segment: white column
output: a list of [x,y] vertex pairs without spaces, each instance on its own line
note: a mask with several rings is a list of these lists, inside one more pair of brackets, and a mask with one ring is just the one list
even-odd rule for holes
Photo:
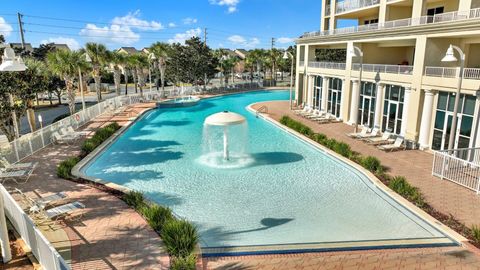
[[327,103],[328,99],[329,83],[329,77],[324,76],[323,78],[322,85],[322,103],[321,108],[326,114],[327,112]]
[[314,76],[310,75],[309,76],[308,93],[308,104],[312,107],[314,106],[313,102],[314,88]]
[[346,86],[345,84],[346,80],[344,79],[342,79],[342,83],[341,96],[340,116],[339,119],[342,120],[343,120],[344,113],[343,106],[345,104],[346,98]]
[[431,90],[423,90],[425,91],[425,95],[422,114],[420,132],[419,136],[419,140],[420,148],[423,149],[428,149],[429,147],[429,139],[431,126],[433,107],[434,96],[434,92]]
[[[404,101],[403,104],[402,120],[401,129],[400,135],[405,138],[407,126],[408,112],[409,106],[409,102],[411,91],[411,87],[405,87]],[[433,107],[433,102],[432,105]],[[422,120],[423,122],[423,117]]]
[[377,83],[376,96],[375,106],[374,123],[374,128],[380,129],[381,128],[382,118],[382,111],[383,99],[385,88],[385,84],[381,83]]
[[352,81],[352,92],[350,114],[349,124],[353,124],[351,125],[357,124],[358,118],[358,109],[360,94],[360,86],[359,81],[360,80],[356,79]]

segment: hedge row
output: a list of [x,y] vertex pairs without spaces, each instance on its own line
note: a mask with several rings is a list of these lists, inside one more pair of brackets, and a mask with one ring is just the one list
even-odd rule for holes
[[161,237],[171,258],[171,269],[194,270],[196,263],[195,248],[198,243],[198,234],[195,226],[188,221],[175,218],[170,209],[147,201],[142,192],[132,191],[123,195],[123,200],[130,206],[135,209],[144,216],[148,223]]
[[349,145],[343,142],[329,138],[324,134],[316,133],[309,127],[287,116],[283,116],[280,120],[280,123],[296,131],[318,143],[351,160],[359,164],[374,174],[394,191],[425,211],[453,228],[458,232],[470,239],[478,247],[480,247],[480,226],[475,226],[469,227],[450,216],[447,216],[432,208],[425,200],[419,189],[409,184],[404,176],[397,176],[393,177],[385,173],[385,169],[378,158],[371,156],[363,157],[358,153],[353,151]]
[[95,133],[91,138],[85,140],[82,146],[82,149],[85,155],[91,153],[94,149],[100,145],[105,141],[119,129],[120,129],[120,126],[115,122],[110,124],[105,127],[98,129]]

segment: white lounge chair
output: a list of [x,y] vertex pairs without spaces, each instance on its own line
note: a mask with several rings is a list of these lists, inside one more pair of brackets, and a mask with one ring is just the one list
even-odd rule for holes
[[0,180],[2,184],[6,181],[11,180],[18,184],[25,184],[28,180],[32,173],[34,168],[30,168],[32,169],[16,170],[10,170],[0,169]]
[[14,189],[22,196],[28,208],[29,213],[38,213],[43,210],[47,207],[53,204],[68,198],[68,195],[64,192],[60,192],[50,195],[47,196],[34,199],[22,192],[19,188]]
[[38,165],[38,162],[34,162],[16,163],[10,163],[5,157],[1,157],[3,158],[0,158],[0,166],[4,168],[4,169],[8,171],[15,170],[19,170],[26,169],[28,170],[34,168]]
[[72,126],[68,126],[66,129],[66,131],[70,134],[76,134],[78,136],[86,136],[92,132],[90,131],[75,131],[73,127]]
[[394,143],[395,139],[390,137],[392,136],[392,134],[391,132],[387,132],[387,131],[383,133],[381,137],[377,137],[371,138],[366,139],[367,144],[376,145],[390,144]]
[[[85,209],[85,205],[77,201],[74,202],[58,206],[50,209],[44,210],[40,212],[40,216],[39,218],[44,221],[51,220],[55,222],[60,218],[63,217],[68,216],[77,211]],[[79,216],[80,219],[83,214],[83,213]]]
[[370,128],[366,126],[362,126],[362,128],[361,132],[347,133],[346,135],[349,137],[356,138],[356,137],[368,134],[368,133],[370,130]]
[[377,146],[378,149],[385,151],[392,151],[399,150],[403,148],[404,150],[404,146],[402,146],[404,140],[403,138],[399,136],[399,138],[398,136],[393,144],[389,144]]
[[358,139],[364,140],[365,139],[377,137],[379,136],[379,129],[377,128],[373,128],[370,133],[365,134],[361,134],[356,137]]
[[76,143],[79,138],[79,136],[67,135],[61,135],[57,132],[53,132],[51,136],[51,139],[52,143],[61,144],[63,143],[68,145],[72,145]]
[[321,117],[321,113],[318,109],[314,109],[312,113],[310,114],[304,115],[305,118],[311,119]]

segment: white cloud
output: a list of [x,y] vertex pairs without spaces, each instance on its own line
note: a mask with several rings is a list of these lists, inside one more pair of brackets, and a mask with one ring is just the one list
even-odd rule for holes
[[278,37],[277,42],[281,44],[285,44],[294,42],[295,39],[294,38],[282,37],[280,38],[279,39]]
[[140,40],[140,35],[134,31],[137,30],[146,30],[157,31],[165,28],[160,22],[154,21],[148,21],[140,19],[140,11],[138,10],[134,12],[129,12],[126,16],[113,18],[109,26],[99,26],[89,23],[78,33],[90,41],[103,42],[111,45],[112,43],[128,45],[135,43]]
[[114,43],[130,45],[140,40],[140,35],[132,31],[130,27],[127,26],[113,25],[103,27],[99,27],[93,24],[87,24],[85,28],[80,31],[80,35],[85,36],[85,38],[91,41],[102,42],[109,44]]
[[222,6],[226,6],[228,8],[227,12],[229,13],[233,13],[237,11],[237,5],[239,4],[240,0],[209,0],[210,4]]
[[58,37],[54,38],[49,38],[40,42],[42,44],[54,43],[59,44],[67,44],[67,45],[70,49],[75,50],[80,49],[81,46],[80,46],[79,42],[72,38]]
[[0,17],[0,35],[7,37],[10,35],[13,30],[12,26],[6,22],[6,20],[2,17]]
[[251,38],[248,40],[242,36],[238,35],[229,36],[227,40],[231,43],[238,46],[242,46],[246,48],[253,48],[260,44],[260,40],[257,38]]
[[182,20],[183,22],[183,24],[188,25],[195,24],[199,21],[195,18],[192,18],[188,17]]
[[172,22],[168,24],[168,27],[172,28],[176,27],[176,24]]
[[142,30],[159,30],[164,29],[164,27],[160,22],[154,21],[148,21],[140,19],[140,10],[136,10],[135,12],[129,12],[126,16],[120,17],[115,17],[112,21],[111,23],[114,24],[122,26],[126,26],[132,28],[136,28]]
[[197,29],[190,29],[183,33],[177,33],[173,38],[168,40],[169,43],[183,43],[186,41],[184,40],[190,39],[190,38],[199,36],[201,33],[201,29],[199,28],[195,28]]

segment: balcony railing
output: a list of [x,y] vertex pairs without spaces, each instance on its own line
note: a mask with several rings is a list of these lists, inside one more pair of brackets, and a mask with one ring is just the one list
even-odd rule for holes
[[313,37],[337,35],[365,32],[379,31],[385,29],[393,29],[406,27],[418,25],[424,25],[432,23],[437,23],[457,21],[465,20],[476,19],[480,18],[480,7],[475,9],[464,11],[458,11],[439,14],[432,16],[424,16],[416,18],[410,18],[388,21],[383,23],[355,26],[343,28],[339,28],[331,30],[311,32],[304,33],[300,38],[304,38]]
[[336,5],[336,9],[335,9],[337,14],[340,13],[346,12],[352,10],[358,9],[379,4],[380,0],[344,0],[346,1],[337,2]]
[[[426,67],[425,68],[425,76],[441,77],[446,78],[453,78],[458,77],[460,68],[450,67],[434,67],[428,66]],[[465,68],[463,72],[463,73],[465,79],[469,79],[480,80],[480,68]]]
[[[366,72],[388,73],[394,74],[398,74],[411,75],[413,72],[413,66],[405,65],[394,65],[372,64],[363,64],[363,71]],[[355,63],[354,65],[353,63],[353,70],[360,70],[360,65],[359,63]]]
[[344,70],[346,69],[346,65],[345,63],[335,62],[320,62],[310,61],[308,65],[308,67],[313,68],[318,68],[333,69]]
[[331,12],[331,6],[330,5],[326,5],[325,8],[325,16],[329,16]]

